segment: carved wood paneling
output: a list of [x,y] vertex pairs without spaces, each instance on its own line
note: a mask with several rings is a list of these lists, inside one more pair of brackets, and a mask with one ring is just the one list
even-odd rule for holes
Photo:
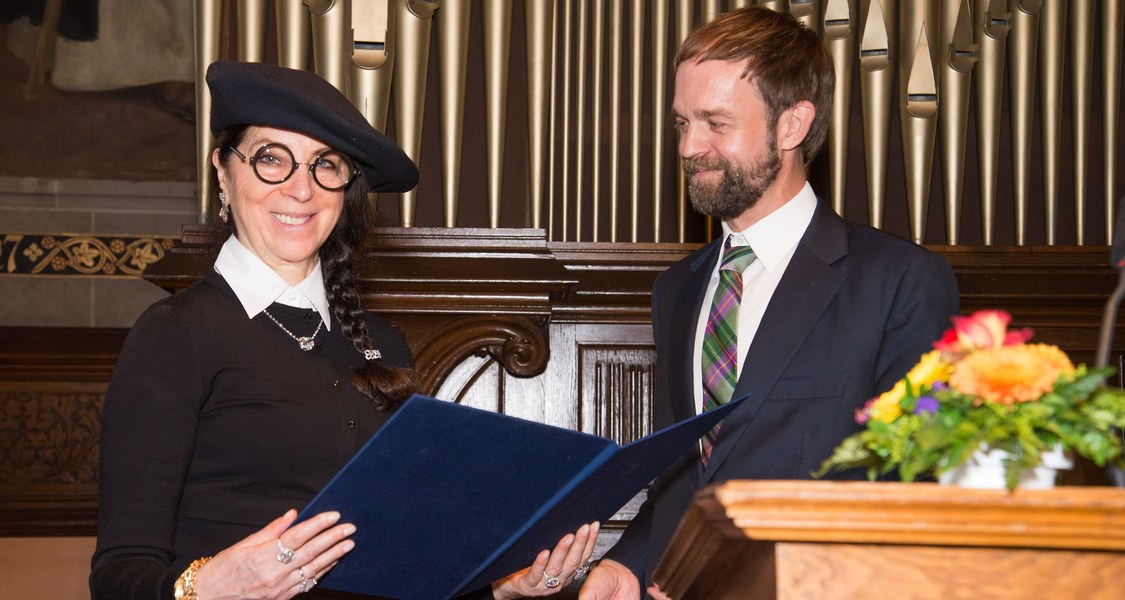
[[98,438],[102,401],[119,350],[126,334],[125,330],[87,329],[0,328],[0,435],[0,536],[60,535],[91,535],[96,521]]
[[653,400],[653,372],[655,365],[655,348],[640,349],[607,346],[593,347],[582,346],[580,350],[580,366],[582,396],[579,400],[584,409],[588,404],[593,414],[592,433],[614,439],[623,444],[639,439],[651,433],[651,416]]
[[0,515],[0,535],[42,535],[44,527],[53,535],[75,535],[92,531],[96,516],[98,439],[104,384],[81,384],[81,389],[64,382],[56,386],[22,386],[22,391],[0,384]]
[[101,384],[83,385],[86,390],[76,390],[72,384],[62,383],[59,389],[47,389],[38,385],[20,390],[8,389],[0,391],[0,480],[7,489],[30,489],[63,485],[92,485],[97,483],[97,457],[99,425],[105,386]]
[[[654,357],[650,321],[650,290],[656,275],[697,246],[676,244],[547,243],[541,230],[380,229],[374,234],[374,249],[359,261],[365,305],[390,319],[404,333],[417,359],[427,393],[448,392],[451,400],[628,442],[649,432]],[[97,426],[102,398],[126,330],[0,327],[0,535],[91,535],[95,531]],[[961,287],[963,313],[982,308],[1003,308],[1013,313],[1015,326],[1035,328],[1037,341],[1058,344],[1077,361],[1093,361],[1103,306],[1117,280],[1105,247],[973,248],[936,247],[952,263]],[[210,267],[214,231],[189,226],[180,245],[149,274],[151,280],[170,290],[183,289]],[[1118,325],[1111,356],[1119,357],[1125,347],[1125,329]],[[618,520],[628,519],[636,504],[623,510]]]
[[422,392],[432,396],[440,387],[451,370],[462,360],[471,355],[492,357],[510,374],[522,377],[536,376],[545,369],[549,358],[549,351],[545,333],[545,322],[521,317],[499,318],[474,316],[446,321],[439,330],[427,337],[426,342],[415,356],[416,366],[422,374]]

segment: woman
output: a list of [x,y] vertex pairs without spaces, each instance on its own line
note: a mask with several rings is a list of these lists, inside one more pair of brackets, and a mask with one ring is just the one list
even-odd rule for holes
[[[355,527],[329,511],[295,524],[296,512],[339,470],[415,388],[409,348],[390,324],[362,309],[351,262],[369,221],[368,191],[406,191],[419,179],[416,167],[395,144],[373,129],[346,98],[316,74],[260,64],[218,62],[209,67],[207,78],[213,101],[211,127],[217,138],[212,160],[222,219],[233,232],[220,249],[213,270],[191,287],[150,307],[131,330],[106,396],[101,435],[99,536],[92,567],[91,589],[94,599],[153,598],[287,598],[309,591],[353,546]],[[540,553],[529,568],[495,583],[491,590],[497,599],[549,594],[569,582],[589,559],[598,530],[596,522],[562,538],[553,550]],[[322,589],[305,597],[332,597]]]

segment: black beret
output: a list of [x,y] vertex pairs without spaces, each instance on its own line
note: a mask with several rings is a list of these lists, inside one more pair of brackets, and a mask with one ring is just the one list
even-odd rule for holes
[[299,132],[318,140],[356,160],[372,190],[376,192],[405,192],[415,187],[419,178],[417,167],[398,145],[374,128],[347,97],[320,76],[310,71],[296,70],[269,64],[218,60],[209,66],[206,77],[212,100],[210,127],[213,134],[233,125],[267,126]]

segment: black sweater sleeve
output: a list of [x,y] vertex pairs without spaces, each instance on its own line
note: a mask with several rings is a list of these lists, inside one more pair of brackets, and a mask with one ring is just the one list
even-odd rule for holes
[[131,600],[172,598],[174,581],[185,566],[173,565],[177,510],[193,450],[198,411],[204,397],[204,388],[189,340],[190,336],[167,304],[158,304],[145,313],[130,331],[105,398],[100,436],[98,545],[92,562],[91,589],[93,599]]

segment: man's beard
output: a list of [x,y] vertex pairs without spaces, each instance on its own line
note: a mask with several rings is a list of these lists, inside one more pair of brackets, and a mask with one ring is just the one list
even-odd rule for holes
[[[754,206],[765,192],[774,182],[779,174],[781,163],[775,144],[768,140],[765,156],[744,168],[739,168],[721,157],[689,159],[685,160],[683,166],[685,172],[689,177],[688,189],[691,201],[695,210],[705,215],[725,220],[735,218]],[[717,183],[705,182],[690,176],[699,171],[721,169],[723,178]]]

